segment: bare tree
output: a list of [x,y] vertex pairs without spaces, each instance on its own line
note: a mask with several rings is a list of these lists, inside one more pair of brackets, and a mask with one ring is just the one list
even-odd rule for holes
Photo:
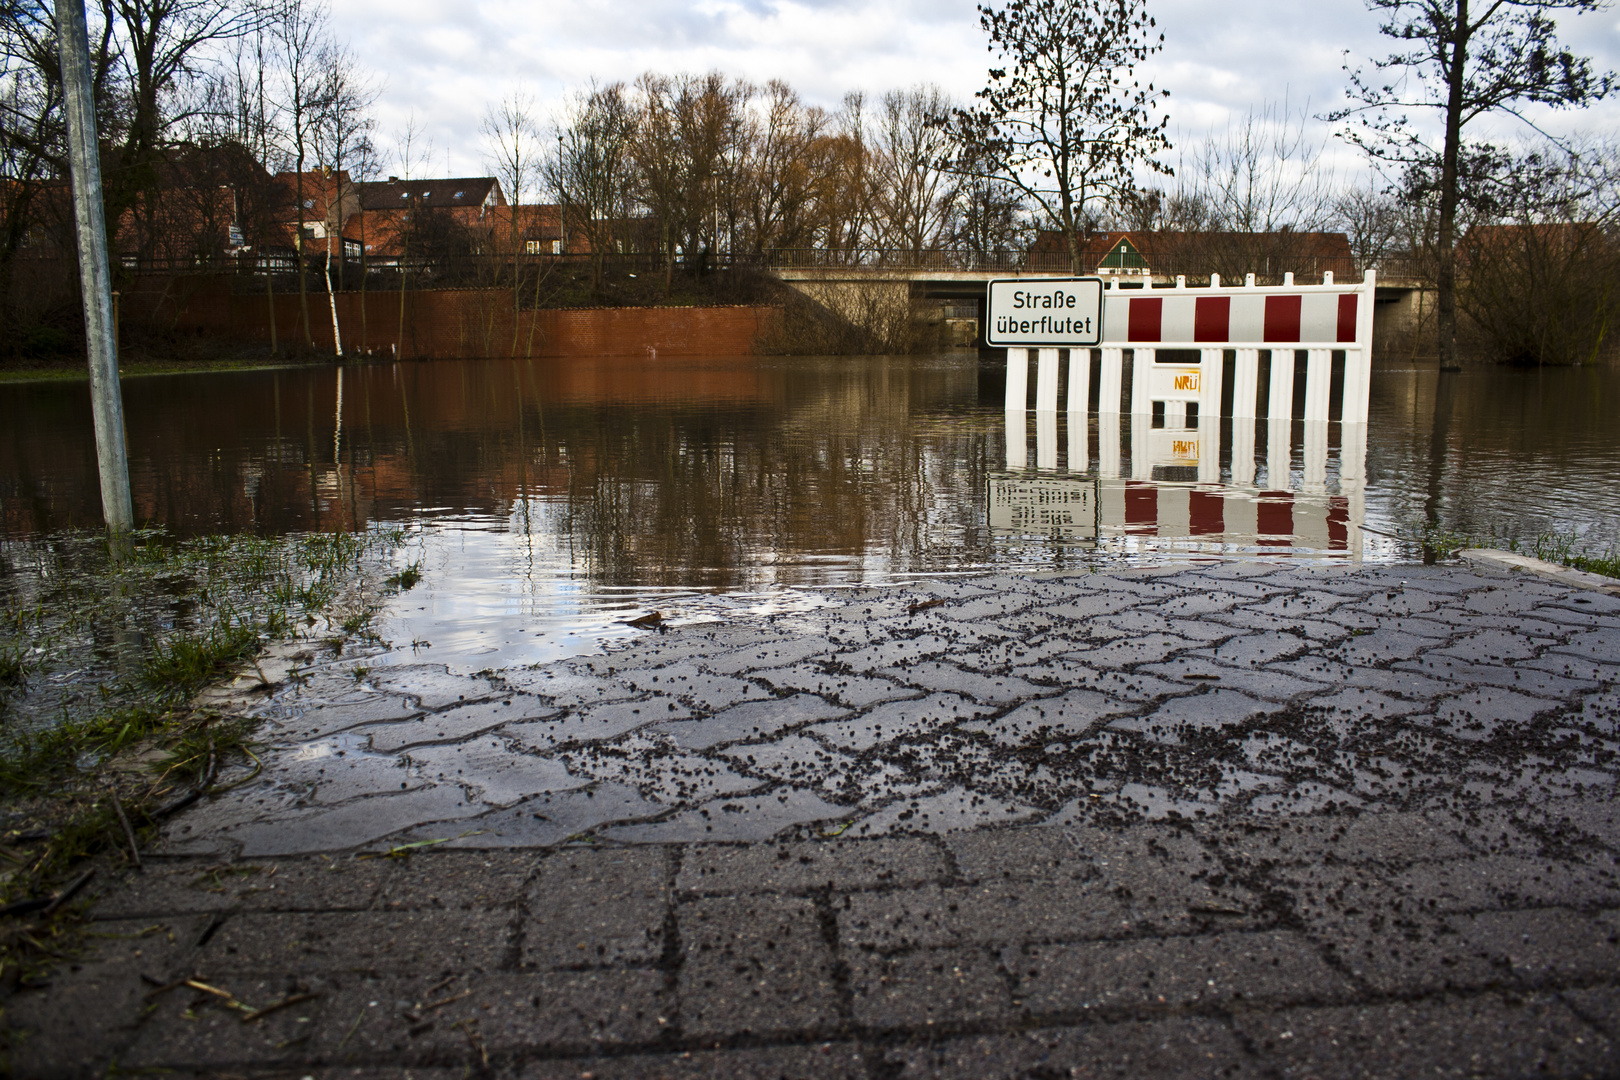
[[411,238],[418,224],[415,213],[416,201],[409,184],[415,170],[424,162],[431,160],[433,149],[431,140],[424,140],[417,126],[413,112],[396,140],[395,153],[403,179],[407,182],[407,206],[401,210],[398,226],[395,230],[399,245],[398,269],[399,273],[399,295],[398,328],[396,339],[396,355],[402,355],[405,341],[406,297],[410,267]]
[[[1588,13],[1603,7],[1602,0],[1489,0],[1471,8],[1469,0],[1367,0],[1369,8],[1385,17],[1379,31],[1400,42],[1399,50],[1373,62],[1373,75],[1350,71],[1350,106],[1330,114],[1333,121],[1358,120],[1342,129],[1344,136],[1375,159],[1407,167],[1413,177],[1436,192],[1437,230],[1435,241],[1439,362],[1445,368],[1456,361],[1456,268],[1454,254],[1459,210],[1471,158],[1477,164],[1491,160],[1490,147],[1467,142],[1465,132],[1470,122],[1499,111],[1518,116],[1522,103],[1537,103],[1557,108],[1583,106],[1606,95],[1613,86],[1613,73],[1594,74],[1587,58],[1577,57],[1557,42],[1555,18],[1558,12]],[[1443,131],[1438,141],[1410,122],[1409,113],[1416,109],[1438,115]]]
[[482,124],[486,154],[496,176],[508,193],[509,235],[512,272],[512,317],[513,333],[512,354],[516,353],[521,302],[520,258],[523,241],[522,216],[524,196],[539,174],[540,138],[535,121],[533,98],[520,86],[509,96],[486,111]]
[[[352,182],[344,179],[349,165],[360,155],[369,151],[374,122],[369,112],[377,93],[359,71],[357,61],[347,47],[330,41],[317,58],[321,73],[320,110],[311,134],[313,147],[329,188],[323,190],[325,206],[325,279],[333,325],[335,356],[342,358],[343,350],[332,271],[335,238],[337,246],[338,268],[337,287],[341,288],[345,256],[342,233],[345,219],[358,206]],[[336,194],[335,210],[328,190]]]
[[1345,232],[1358,265],[1363,268],[1375,266],[1397,246],[1401,233],[1401,221],[1399,208],[1394,198],[1374,184],[1365,183],[1344,189],[1333,203],[1333,224]]
[[1028,247],[1032,231],[1023,194],[1014,185],[978,170],[972,161],[959,159],[955,165],[956,185],[951,201],[954,216],[951,225],[951,240],[953,244],[970,252],[977,260],[988,261]]
[[1517,180],[1502,193],[1500,211],[1490,223],[1478,222],[1458,239],[1458,309],[1466,318],[1459,330],[1471,333],[1482,350],[1502,361],[1533,364],[1593,362],[1613,349],[1611,328],[1620,316],[1620,147],[1612,141],[1584,141],[1572,149],[1554,143],[1535,147],[1517,157],[1509,174]]
[[321,0],[287,0],[274,27],[281,58],[281,107],[294,171],[293,190],[295,205],[294,244],[297,255],[300,313],[305,349],[314,348],[308,303],[306,222],[315,200],[306,197],[305,169],[325,104],[327,86],[320,59],[328,44],[326,36],[326,11]]
[[1296,114],[1284,103],[1265,102],[1219,134],[1212,132],[1182,155],[1176,174],[1181,195],[1197,197],[1207,209],[1208,228],[1243,233],[1275,232],[1280,230],[1307,231],[1321,228],[1330,220],[1337,190],[1332,170],[1323,160],[1325,141],[1310,137],[1308,106]]
[[739,167],[739,194],[745,247],[754,254],[765,254],[779,249],[800,246],[808,242],[809,208],[814,198],[815,180],[810,169],[811,147],[821,138],[830,121],[823,109],[806,107],[796,92],[782,80],[770,80],[763,89],[756,119],[747,138],[737,140],[742,160]]
[[937,86],[925,85],[905,91],[890,91],[881,99],[875,130],[870,179],[879,247],[902,249],[914,259],[937,246],[952,220],[954,186],[948,168],[954,147],[945,128],[953,104]]
[[630,154],[633,120],[630,104],[622,82],[577,94],[558,126],[558,152],[545,163],[545,179],[560,204],[564,237],[583,235],[592,253],[593,287],[600,288],[605,255],[622,236],[629,210]]
[[1170,147],[1164,131],[1169,118],[1155,119],[1152,113],[1168,92],[1141,85],[1136,67],[1163,47],[1143,0],[1009,0],[1002,9],[980,4],[981,24],[1001,65],[990,69],[988,85],[976,95],[980,104],[954,113],[950,129],[960,143],[971,150],[984,171],[1019,188],[1047,223],[1065,237],[1074,273],[1081,272],[1081,241],[1093,203],[1114,198],[1133,187],[1137,167],[1169,174],[1156,155]]

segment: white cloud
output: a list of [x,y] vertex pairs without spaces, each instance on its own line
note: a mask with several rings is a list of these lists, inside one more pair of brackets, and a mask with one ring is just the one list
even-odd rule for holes
[[[715,70],[756,81],[782,77],[812,102],[833,107],[853,88],[873,93],[929,81],[964,99],[982,85],[989,59],[973,0],[584,0],[542,5],[513,0],[336,0],[333,25],[384,85],[377,109],[385,148],[412,115],[435,146],[433,171],[484,172],[479,124],[485,109],[523,84],[549,113],[588,81],[630,81],[643,71],[692,72]],[[1343,101],[1345,49],[1354,65],[1387,53],[1393,43],[1377,34],[1378,17],[1353,0],[1252,0],[1240,5],[1213,5],[1204,0],[1150,0],[1150,9],[1166,37],[1165,50],[1148,64],[1147,76],[1171,91],[1172,126],[1184,139],[1199,137],[1269,100],[1324,113]],[[1605,69],[1620,68],[1620,17],[1604,12],[1563,22],[1561,38]],[[1555,131],[1620,131],[1620,100],[1578,113],[1535,112]],[[1343,167],[1359,167],[1353,154],[1339,152]]]

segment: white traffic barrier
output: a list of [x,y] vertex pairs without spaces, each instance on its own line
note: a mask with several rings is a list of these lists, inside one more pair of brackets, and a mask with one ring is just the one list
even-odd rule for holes
[[[1336,284],[1328,272],[1320,285],[1296,285],[1288,273],[1282,286],[1257,286],[1250,274],[1243,286],[1223,286],[1215,274],[1209,287],[1189,288],[1181,277],[1173,288],[1125,290],[1108,281],[1102,300],[1098,412],[1109,413],[1122,410],[1124,351],[1133,352],[1130,413],[1149,414],[1162,402],[1168,416],[1196,403],[1200,416],[1221,415],[1225,351],[1235,351],[1231,416],[1291,420],[1297,353],[1306,352],[1304,420],[1328,421],[1334,351],[1345,353],[1341,417],[1345,423],[1366,423],[1376,272],[1369,270],[1360,284]],[[1006,408],[1027,408],[1029,361],[1037,361],[1037,412],[1057,409],[1059,357],[1057,348],[1009,348]],[[1089,408],[1091,349],[1070,348],[1067,410],[1085,413]],[[1269,395],[1264,413],[1258,411],[1260,353],[1270,354]]]

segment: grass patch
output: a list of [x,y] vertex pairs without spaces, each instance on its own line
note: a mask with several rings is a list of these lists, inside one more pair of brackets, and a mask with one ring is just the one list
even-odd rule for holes
[[1529,542],[1512,537],[1478,536],[1432,524],[1410,526],[1400,537],[1422,547],[1425,562],[1452,558],[1466,548],[1482,548],[1508,551],[1528,555],[1543,561],[1613,578],[1620,578],[1620,552],[1612,543],[1605,552],[1594,551],[1591,542],[1572,530],[1545,529]]
[[[149,840],[164,816],[178,801],[212,789],[224,769],[255,761],[251,737],[256,721],[196,705],[198,692],[238,669],[271,641],[299,639],[327,644],[375,640],[370,626],[382,594],[374,583],[405,536],[401,530],[377,530],[363,534],[321,534],[298,537],[215,536],[180,542],[159,531],[137,532],[130,544],[113,551],[100,534],[64,532],[27,544],[0,545],[0,905],[52,895],[93,856],[133,861],[121,809],[139,846]],[[60,913],[48,920],[37,915],[0,919],[0,990],[36,975],[64,950],[34,946],[77,917]]]

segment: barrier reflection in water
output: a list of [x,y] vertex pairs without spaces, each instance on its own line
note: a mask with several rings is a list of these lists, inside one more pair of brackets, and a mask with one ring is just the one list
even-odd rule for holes
[[[1361,561],[1365,514],[1366,424],[1189,416],[1186,408],[1166,409],[1161,418],[1133,413],[1128,431],[1122,430],[1120,414],[1034,412],[1035,468],[1029,468],[1029,413],[1013,410],[1006,412],[1006,472],[989,480],[989,524],[995,530],[1102,547],[1325,555]],[[1264,454],[1264,475],[1257,468],[1257,452]],[[1257,445],[1257,430],[1263,433],[1264,447]],[[1095,438],[1096,469],[1090,468]]]

